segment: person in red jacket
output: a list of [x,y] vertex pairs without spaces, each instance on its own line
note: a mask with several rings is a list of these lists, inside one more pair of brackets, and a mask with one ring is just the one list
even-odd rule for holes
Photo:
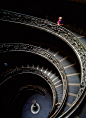
[[58,25],[63,25],[62,22],[62,17],[59,17],[58,21],[57,22]]

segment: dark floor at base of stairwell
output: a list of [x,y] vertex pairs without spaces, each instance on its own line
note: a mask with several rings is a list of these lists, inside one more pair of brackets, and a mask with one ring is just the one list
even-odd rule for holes
[[[51,110],[52,106],[53,103],[51,102],[53,101],[52,98],[51,94],[49,92],[44,96],[43,96],[39,94],[35,94],[30,97],[26,102],[23,107],[22,111],[21,118],[47,118],[48,115]],[[31,108],[32,102],[35,98],[36,102],[40,105],[40,110],[38,114],[35,114],[31,113]]]

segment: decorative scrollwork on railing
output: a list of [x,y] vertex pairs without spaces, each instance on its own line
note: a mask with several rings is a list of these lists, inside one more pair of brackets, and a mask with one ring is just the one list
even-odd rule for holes
[[[62,65],[55,57],[45,50],[36,46],[31,45],[27,44],[5,44],[3,45],[4,44],[0,45],[0,53],[8,52],[17,51],[23,51],[33,53],[37,55],[39,55],[44,58],[48,60],[50,62],[52,62],[50,63],[54,65],[54,66],[58,71],[61,77],[63,85],[63,96],[61,105],[62,107],[64,103],[67,95],[67,80],[66,76],[65,71]],[[56,114],[58,112],[59,114],[60,110],[60,107],[58,110],[57,108]]]
[[0,78],[2,82],[0,84],[1,85],[10,78],[11,78],[16,75],[18,74],[29,73],[35,74],[39,76],[45,80],[50,87],[53,95],[53,104],[52,108],[50,112],[50,114],[54,111],[56,102],[56,92],[55,87],[52,81],[46,74],[41,71],[38,70],[34,68],[18,68],[16,69],[15,69],[7,73],[2,76],[0,77],[2,78]]
[[[78,93],[76,98],[74,102],[76,102],[77,103],[80,98],[85,90],[86,88],[86,49],[85,47],[75,35],[71,32],[65,28],[47,20],[46,20],[39,18],[23,14],[18,13],[5,10],[0,10],[0,20],[5,21],[13,22],[22,24],[37,28],[41,30],[43,30],[52,34],[60,38],[68,44],[72,49],[75,53],[78,58],[81,68],[81,85]],[[43,52],[42,52],[43,54],[41,55],[45,56],[45,55],[53,61],[51,62],[55,62],[52,64],[59,65],[55,63],[57,63],[56,60],[52,60],[52,56],[49,57],[47,53]],[[71,107],[72,109],[74,106],[74,104],[72,104]],[[34,48],[32,47],[27,47],[30,48],[30,49],[28,50],[32,50],[31,48]],[[41,53],[41,50],[40,51]]]

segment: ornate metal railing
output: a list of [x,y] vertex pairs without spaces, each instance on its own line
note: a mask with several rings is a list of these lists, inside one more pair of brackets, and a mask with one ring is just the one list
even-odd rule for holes
[[9,101],[8,106],[7,113],[8,111],[9,116],[11,116],[11,114],[14,115],[11,113],[13,109],[12,106],[13,108],[13,103],[14,105],[17,98],[18,96],[19,98],[18,94],[19,96],[21,92],[22,93],[26,91],[33,91],[38,93],[39,94],[43,95],[44,97],[45,93],[42,89],[37,86],[31,85],[25,85],[27,86],[23,86],[19,88],[19,89],[14,92],[14,94],[12,94]]
[[[30,73],[35,74],[43,78],[47,83],[50,87],[52,92],[53,98],[53,104],[52,108],[50,112],[50,116],[52,114],[55,108],[56,100],[56,92],[55,87],[52,81],[46,74],[41,71],[38,70],[34,68],[18,68],[13,70],[9,72],[8,72],[2,76],[0,78],[0,85],[1,85],[6,81],[9,79],[10,79],[14,76],[20,74],[26,73]],[[29,81],[29,80],[28,79],[28,81]]]
[[[76,55],[79,61],[81,70],[81,83],[79,91],[75,100],[69,109],[61,116],[59,117],[64,117],[66,114],[71,115],[72,112],[77,108],[76,105],[76,104],[78,105],[80,104],[79,100],[80,101],[83,94],[86,88],[86,49],[85,47],[81,42],[73,33],[61,26],[59,26],[56,24],[52,22],[39,18],[23,14],[18,13],[5,10],[0,10],[0,20],[5,21],[17,23],[22,24],[28,26],[29,26],[40,29],[41,30],[43,30],[52,34],[60,38],[68,44],[72,49]],[[74,107],[75,105],[75,109]]]
[[[48,60],[52,65],[53,63],[53,65],[58,71],[62,80],[63,86],[63,92],[62,101],[60,106],[59,109],[57,109],[53,115],[54,115],[60,112],[65,102],[67,94],[67,80],[66,75],[64,69],[62,65],[55,57],[45,50],[36,46],[25,44],[5,44],[3,45],[4,44],[0,45],[0,53],[10,52],[17,51],[21,51],[28,52],[29,54],[29,52],[34,54],[39,55],[44,58]],[[51,113],[48,115],[51,116]],[[6,82],[6,77],[5,80]]]

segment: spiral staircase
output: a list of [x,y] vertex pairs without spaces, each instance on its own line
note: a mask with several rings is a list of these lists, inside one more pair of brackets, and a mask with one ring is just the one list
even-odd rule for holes
[[[27,15],[9,11],[5,10],[0,10],[0,23],[3,27],[2,32],[3,38],[5,40],[1,40],[0,49],[0,76],[0,95],[1,95],[0,99],[1,113],[0,112],[1,118],[7,118],[5,117],[14,118],[54,118],[58,117],[61,118],[66,117],[70,117],[76,114],[76,110],[80,105],[85,97],[86,85],[86,48],[82,42],[71,32],[63,27],[59,26],[52,22],[39,18],[34,17]],[[34,115],[31,111],[31,104],[35,98],[37,102],[40,106],[40,112]],[[7,30],[9,26],[9,32]]]

